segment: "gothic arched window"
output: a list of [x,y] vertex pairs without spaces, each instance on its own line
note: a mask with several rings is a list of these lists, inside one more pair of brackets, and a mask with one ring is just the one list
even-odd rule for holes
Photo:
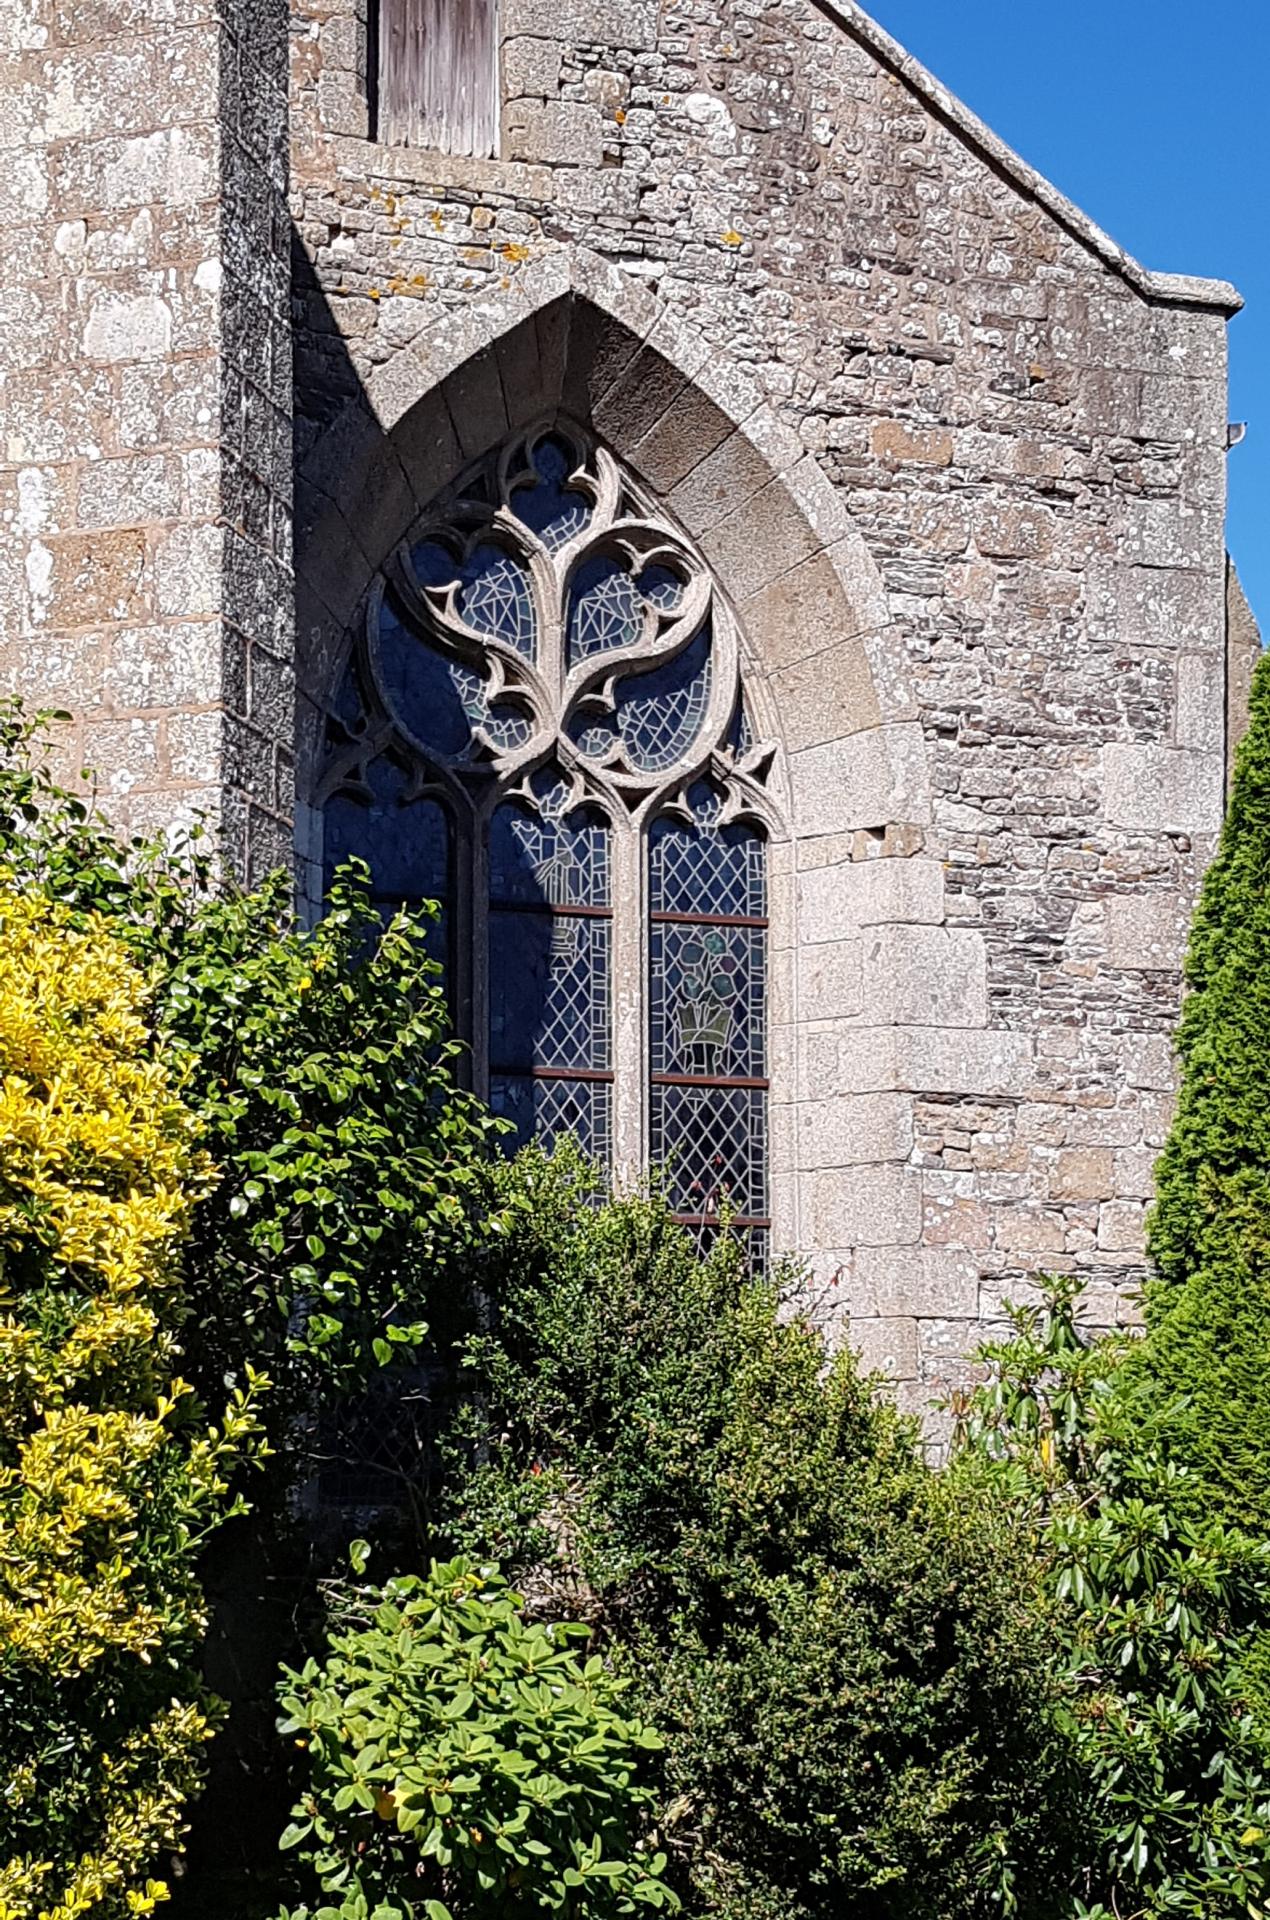
[[570,423],[556,421],[516,437],[436,501],[378,580],[331,713],[329,758],[321,788],[326,873],[353,853],[366,859],[385,907],[435,897],[443,907],[435,938],[460,1033],[470,1042],[474,1087],[514,1125],[513,1143],[568,1134],[624,1180],[660,1166],[679,1216],[708,1231],[725,1203],[758,1244],[767,1229],[767,770],[771,752],[753,743],[744,708],[735,624],[706,564],[606,452]]

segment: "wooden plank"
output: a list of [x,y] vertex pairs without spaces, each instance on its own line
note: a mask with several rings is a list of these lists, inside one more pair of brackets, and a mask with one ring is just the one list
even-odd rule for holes
[[498,127],[497,42],[497,0],[380,0],[378,119],[378,138],[388,144],[434,148],[455,155],[490,156],[496,149]]

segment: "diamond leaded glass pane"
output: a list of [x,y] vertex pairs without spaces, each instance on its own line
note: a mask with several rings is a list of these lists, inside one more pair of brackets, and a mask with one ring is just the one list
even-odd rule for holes
[[561,785],[548,772],[537,780],[540,802],[555,813],[539,814],[510,803],[497,810],[491,823],[489,941],[491,1103],[516,1125],[513,1148],[532,1135],[548,1142],[571,1132],[594,1157],[607,1160],[611,1127],[611,954],[609,833],[604,822],[584,812],[562,813]]
[[[693,827],[663,817],[653,824],[650,837],[651,908],[657,912],[764,917],[766,913],[765,845],[761,837],[748,827],[735,824],[718,828],[707,821]],[[710,792],[703,787],[692,790],[699,821],[709,809]]]
[[539,1067],[605,1070],[609,1067],[610,925],[608,918],[490,908],[490,1046],[492,1070],[530,1072]]
[[513,1122],[516,1132],[508,1137],[508,1151],[515,1151],[534,1139],[548,1149],[569,1136],[600,1166],[608,1164],[611,1152],[611,1111],[613,1090],[611,1082],[496,1075],[491,1078],[490,1105],[496,1114]]
[[678,1214],[694,1220],[716,1218],[725,1199],[742,1220],[763,1219],[767,1213],[766,1172],[766,1094],[764,1089],[686,1086],[655,1083],[652,1090],[651,1143],[653,1163],[662,1169],[672,1207]]
[[765,843],[750,826],[718,824],[719,795],[704,781],[691,791],[696,819],[692,824],[663,818],[653,823],[649,846],[651,924],[649,942],[650,1056],[650,1145],[653,1162],[662,1169],[672,1206],[680,1217],[701,1228],[718,1219],[726,1205],[749,1235],[763,1235],[768,1211],[767,1159]]

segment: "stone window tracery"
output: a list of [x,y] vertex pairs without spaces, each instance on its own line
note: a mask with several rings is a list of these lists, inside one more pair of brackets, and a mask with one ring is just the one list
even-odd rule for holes
[[321,788],[326,873],[354,853],[367,860],[384,907],[434,897],[443,905],[435,937],[460,1032],[470,1043],[474,1087],[514,1124],[513,1142],[571,1134],[623,1181],[659,1165],[679,1215],[708,1233],[725,1203],[758,1243],[767,1231],[767,838],[774,820],[765,784],[772,752],[752,739],[743,703],[736,624],[706,564],[604,449],[559,418],[515,437],[437,500],[378,580],[329,717],[329,753]]

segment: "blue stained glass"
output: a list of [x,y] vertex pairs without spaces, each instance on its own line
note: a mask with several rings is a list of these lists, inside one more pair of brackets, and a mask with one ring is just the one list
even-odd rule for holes
[[615,692],[617,722],[631,762],[642,770],[655,772],[672,766],[689,751],[705,717],[710,695],[711,649],[709,627],[704,628],[680,654],[651,671],[622,680]]
[[677,611],[684,597],[685,583],[678,575],[659,563],[652,563],[644,568],[637,578],[636,584],[642,597],[665,614],[672,614]]
[[532,721],[522,708],[506,699],[489,702],[485,680],[477,670],[445,658],[401,620],[390,602],[384,601],[379,624],[380,656],[389,706],[412,735],[439,757],[457,761],[466,758],[473,747],[473,729],[481,726],[496,749],[506,751],[524,744],[532,736]]
[[508,702],[495,702],[484,707],[484,731],[495,747],[503,751],[509,751],[525,744],[533,733],[533,722],[524,711]]
[[382,755],[367,768],[366,780],[372,795],[370,802],[345,792],[334,795],[325,808],[325,851],[328,873],[349,857],[360,857],[370,865],[374,889],[380,896],[398,899],[445,899],[449,889],[450,833],[446,814],[440,802],[428,797],[406,800],[407,775],[391,758]]
[[583,563],[574,579],[570,595],[568,619],[568,661],[570,666],[593,656],[636,644],[643,630],[643,601],[628,568],[609,555],[595,555]]
[[510,804],[496,810],[490,829],[490,896],[495,905],[608,907],[609,901],[609,849],[607,828],[593,816],[579,811],[562,821],[547,818]]
[[446,660],[402,622],[390,602],[384,601],[379,620],[379,650],[386,695],[392,708],[407,728],[425,747],[444,757],[459,758],[470,745],[473,720],[483,714],[483,684],[478,673]]
[[535,646],[535,616],[530,582],[524,566],[513,556],[494,544],[482,543],[475,548],[462,570],[463,585],[458,600],[459,612],[470,627],[515,649],[526,657],[532,657]]
[[390,759],[383,755],[366,770],[371,801],[349,793],[335,793],[324,808],[324,853],[325,883],[328,888],[337,869],[353,856],[365,861],[370,870],[372,897],[389,911],[428,900],[440,903],[442,911],[429,933],[428,945],[431,956],[446,965],[452,880],[452,839],[449,818],[441,803],[431,798],[404,799],[408,776]]
[[489,539],[479,542],[462,564],[444,542],[434,539],[417,543],[410,554],[415,573],[422,586],[440,589],[457,582],[460,588],[457,602],[459,614],[477,632],[504,642],[529,658],[534,653],[536,625],[532,592],[526,568],[513,554]]
[[620,737],[615,721],[611,715],[593,712],[576,715],[569,725],[569,736],[584,756],[598,760],[603,758]]
[[532,455],[532,463],[538,476],[538,484],[515,489],[511,498],[512,508],[522,522],[533,530],[551,551],[557,550],[584,530],[591,517],[590,504],[585,495],[565,485],[574,465],[567,445],[557,437],[550,436],[537,444]]
[[762,928],[655,922],[650,929],[651,1004],[650,1009],[650,1057],[653,1072],[732,1077],[762,1076],[765,1060],[765,934]]
[[612,1087],[609,1082],[562,1079],[535,1079],[524,1076],[493,1076],[490,1089],[490,1106],[498,1116],[511,1120],[517,1130],[507,1140],[505,1151],[514,1152],[531,1140],[537,1140],[549,1149],[565,1137],[572,1137],[593,1160],[604,1166],[610,1159]]
[[431,540],[419,543],[412,549],[411,560],[417,578],[425,587],[442,588],[456,582],[460,575],[459,565],[453,553],[439,541]]
[[[718,914],[763,917],[766,911],[765,845],[761,836],[744,824],[692,826],[664,817],[655,821],[650,834],[651,907],[654,913]],[[703,782],[698,788],[711,794]]]
[[744,700],[739,698],[727,735],[727,744],[739,755],[746,753],[755,742]]

